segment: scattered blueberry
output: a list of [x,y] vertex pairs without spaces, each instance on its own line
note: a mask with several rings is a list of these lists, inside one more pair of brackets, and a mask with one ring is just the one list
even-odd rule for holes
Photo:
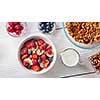
[[42,61],[42,60],[39,56],[38,61],[39,65]]
[[39,25],[39,30],[43,33],[49,33],[53,30],[55,22],[40,22]]
[[28,55],[32,55],[32,50],[28,50]]

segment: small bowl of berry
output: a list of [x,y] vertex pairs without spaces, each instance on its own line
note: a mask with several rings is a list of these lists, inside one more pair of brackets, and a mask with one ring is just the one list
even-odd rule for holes
[[39,22],[38,24],[38,28],[40,32],[46,34],[46,33],[50,34],[54,32],[56,27],[56,23],[54,22]]
[[26,23],[24,22],[7,22],[6,26],[8,34],[14,37],[18,37],[24,34],[25,32],[26,27]]
[[22,41],[19,46],[18,51],[17,57],[18,55],[18,60],[22,66],[26,69],[27,69],[33,73],[36,74],[42,74],[50,70],[54,65],[56,61],[56,56],[57,56],[55,47],[51,40],[42,34],[36,34],[29,36]]

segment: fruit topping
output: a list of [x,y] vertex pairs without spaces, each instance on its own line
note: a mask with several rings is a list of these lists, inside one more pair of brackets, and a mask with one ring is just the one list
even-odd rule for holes
[[[30,69],[34,71],[38,72],[49,67],[50,63],[52,63],[53,59],[53,55],[54,57],[51,45],[47,43],[42,39],[38,38],[40,39],[37,38],[37,39],[32,38],[34,39],[27,40],[23,45],[20,52],[20,56],[23,66],[24,66],[28,69]],[[17,25],[16,27],[18,27]]]

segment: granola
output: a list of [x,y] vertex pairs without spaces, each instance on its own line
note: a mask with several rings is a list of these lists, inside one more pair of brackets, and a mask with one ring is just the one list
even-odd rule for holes
[[67,22],[66,21],[65,26],[67,29],[69,34],[73,37],[75,41],[80,42],[78,43],[91,44],[96,43],[100,41],[100,22]]

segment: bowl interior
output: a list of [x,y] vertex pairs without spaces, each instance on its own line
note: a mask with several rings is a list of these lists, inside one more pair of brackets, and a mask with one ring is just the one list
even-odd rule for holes
[[[56,56],[57,56],[55,47],[51,40],[44,35],[34,35],[36,34],[33,35],[28,37],[23,40],[22,41],[19,45],[18,50],[18,55],[17,53],[18,57],[18,60],[22,66],[26,69],[30,71],[32,71],[32,73],[37,74],[42,74],[50,70],[54,65],[56,61]],[[30,70],[28,69],[23,66],[20,58],[20,51],[25,42],[31,39],[34,39],[32,38],[37,39],[35,38],[40,38],[44,40],[45,42],[49,43],[52,47],[52,48],[54,55],[53,60],[50,64],[48,68],[44,69],[39,72],[34,72],[36,71]]]

